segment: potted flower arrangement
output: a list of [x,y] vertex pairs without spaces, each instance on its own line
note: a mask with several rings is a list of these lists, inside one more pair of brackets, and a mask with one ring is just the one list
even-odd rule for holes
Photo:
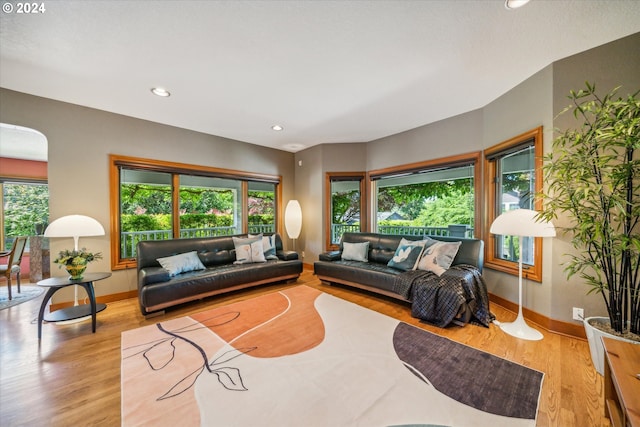
[[577,92],[571,91],[569,98],[573,103],[560,114],[570,111],[581,124],[579,129],[568,129],[554,140],[552,150],[545,158],[544,173],[548,193],[542,195],[546,203],[540,217],[550,221],[561,214],[568,225],[560,228],[570,237],[575,251],[570,257],[564,268],[568,278],[577,274],[590,288],[588,293],[598,293],[603,297],[608,317],[583,319],[594,365],[599,373],[603,373],[604,355],[600,337],[593,332],[592,326],[618,337],[640,343],[640,104],[639,91],[624,98],[616,96],[618,88],[603,96],[597,96],[594,85],[586,84],[586,88]]
[[81,280],[88,263],[102,258],[102,254],[99,252],[94,254],[94,253],[87,252],[85,248],[78,250],[66,250],[60,251],[58,256],[53,262],[59,264],[59,268],[65,267],[72,280]]

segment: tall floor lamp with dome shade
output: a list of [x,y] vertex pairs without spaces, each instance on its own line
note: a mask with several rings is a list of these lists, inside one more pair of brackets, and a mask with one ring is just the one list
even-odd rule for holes
[[506,333],[515,337],[528,340],[540,340],[544,337],[541,333],[527,324],[523,316],[522,307],[523,284],[522,275],[522,259],[523,237],[554,237],[556,234],[554,225],[550,222],[538,218],[538,212],[530,209],[515,209],[504,213],[500,215],[495,219],[490,228],[490,232],[493,234],[515,236],[519,236],[519,256],[518,267],[519,289],[519,306],[517,318],[514,322],[506,323],[500,323],[500,328]]

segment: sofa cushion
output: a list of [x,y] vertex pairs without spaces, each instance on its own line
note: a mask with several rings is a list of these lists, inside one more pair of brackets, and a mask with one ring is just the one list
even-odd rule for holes
[[233,264],[245,264],[262,262],[266,262],[262,240],[262,235],[249,238],[243,238],[233,237],[236,255],[236,260]]
[[425,241],[410,241],[403,238],[400,242],[392,259],[388,262],[387,266],[406,271],[415,269],[416,266],[425,246]]
[[205,250],[199,251],[198,256],[206,268],[207,267],[224,264],[232,263],[236,259],[235,250]]
[[262,263],[244,264],[232,264],[217,265],[203,270],[189,272],[171,277],[170,280],[141,287],[139,291],[139,299],[142,311],[145,315],[156,310],[223,292],[227,289],[232,290],[250,283],[254,285],[282,280],[283,277],[289,277],[298,276],[302,271],[302,263],[299,259],[292,261],[271,261]]
[[167,270],[170,276],[174,276],[183,272],[187,272],[197,270],[203,270],[205,267],[198,256],[196,251],[188,252],[171,256],[158,258],[157,260],[164,269]]
[[341,259],[345,260],[349,260],[367,262],[368,258],[369,242],[353,243],[345,242],[343,245],[343,249]]
[[[316,261],[314,264],[314,270],[316,275],[325,278],[329,281],[334,277],[338,283],[354,284],[354,283],[376,288],[395,293],[394,285],[397,277],[406,273],[401,270],[389,267],[385,264],[371,262],[365,263],[357,261],[352,261],[338,260],[336,261]],[[398,298],[403,299],[399,294]]]
[[461,242],[445,242],[432,239],[427,237],[425,248],[419,261],[416,267],[421,270],[431,271],[440,276],[449,269],[459,249]]

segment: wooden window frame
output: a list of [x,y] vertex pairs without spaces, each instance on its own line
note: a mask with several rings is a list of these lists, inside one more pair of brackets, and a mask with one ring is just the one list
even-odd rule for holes
[[[540,126],[489,148],[484,151],[485,189],[485,197],[486,205],[484,233],[486,237],[485,254],[485,267],[518,276],[518,262],[498,258],[495,253],[496,237],[489,232],[491,225],[497,216],[497,200],[496,196],[497,174],[496,161],[488,158],[498,153],[509,150],[518,146],[526,146],[528,141],[532,141],[534,149],[534,189],[536,194],[541,194],[543,182],[542,168],[543,160],[543,127]],[[542,282],[542,238],[536,237],[534,241],[534,266],[523,265],[523,277],[538,282]],[[542,207],[542,202],[539,197],[534,197],[534,209],[539,211]]]
[[[283,221],[282,216],[282,177],[278,175],[272,175],[181,163],[117,155],[111,154],[109,158],[110,218],[111,236],[110,240],[111,258],[111,270],[118,270],[138,267],[135,258],[120,259],[120,167],[151,171],[164,172],[173,174],[172,181],[174,211],[179,205],[178,201],[179,175],[186,174],[221,178],[234,179],[242,182],[243,217],[242,228],[245,234],[248,230],[248,217],[247,194],[248,186],[247,181],[263,181],[275,184],[276,200],[275,227],[278,233],[282,234]],[[179,231],[179,216],[174,213],[173,218],[173,227],[174,239]]]

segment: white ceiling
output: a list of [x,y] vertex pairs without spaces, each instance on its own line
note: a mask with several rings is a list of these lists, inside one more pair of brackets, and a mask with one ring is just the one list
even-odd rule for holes
[[[4,12],[0,14],[0,87],[292,152],[321,143],[366,142],[480,108],[556,60],[640,31],[640,0],[533,0],[520,10],[506,11],[503,0],[453,0],[396,1],[45,1],[45,13],[28,15]],[[173,94],[168,99],[151,95],[152,86],[163,86]],[[270,130],[273,124],[283,125],[284,132]]]

